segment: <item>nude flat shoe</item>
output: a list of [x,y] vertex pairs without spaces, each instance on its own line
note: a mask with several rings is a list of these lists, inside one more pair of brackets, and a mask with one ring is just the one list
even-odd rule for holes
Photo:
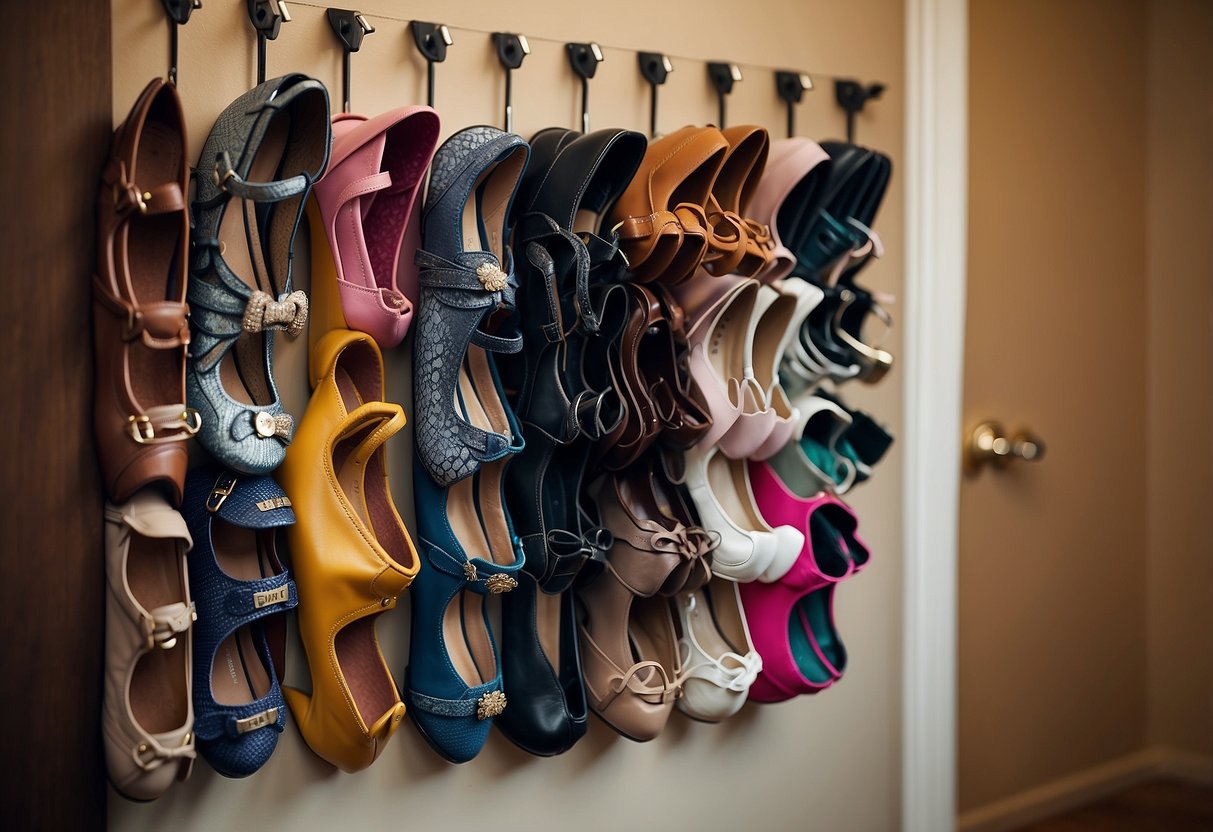
[[150,801],[162,795],[175,781],[188,779],[196,753],[193,734],[194,720],[191,697],[192,626],[196,616],[190,596],[185,555],[193,543],[184,520],[155,489],[143,489],[124,504],[107,504],[105,510],[106,580],[106,654],[102,728],[108,776],[117,791],[129,800]]

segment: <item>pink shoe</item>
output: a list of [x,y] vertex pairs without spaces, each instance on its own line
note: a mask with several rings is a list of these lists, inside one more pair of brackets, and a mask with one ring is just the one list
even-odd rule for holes
[[834,623],[833,608],[834,589],[837,583],[862,570],[869,560],[869,551],[857,534],[858,522],[850,508],[833,496],[822,494],[809,498],[791,492],[766,463],[750,462],[750,476],[760,510],[767,522],[786,524],[805,531],[805,545],[797,562],[783,578],[773,583],[741,584],[740,591],[754,646],[763,659],[763,671],[750,688],[749,699],[759,702],[777,702],[821,690],[836,682],[845,670],[846,652]]
[[[825,172],[826,167],[820,164],[830,158],[817,143],[805,138],[789,138],[772,142],[763,176],[750,205],[750,215],[759,222],[768,224],[775,249],[769,267],[755,276],[766,283],[789,275],[796,264],[796,257],[782,242],[778,228],[780,216],[786,212],[804,212],[813,201],[811,197],[821,178],[816,172]],[[798,217],[784,217],[784,227],[797,224]]]
[[764,395],[747,363],[747,339],[758,287],[757,281],[732,275],[709,277],[701,271],[695,279],[686,281],[671,290],[689,322],[688,339],[690,347],[688,362],[690,373],[702,393],[713,423],[696,445],[702,448],[720,447],[720,451],[731,458],[743,458],[748,452],[745,432],[732,432],[742,415],[764,409]]
[[770,457],[790,442],[800,421],[800,412],[790,400],[780,381],[779,366],[783,355],[792,339],[798,336],[801,320],[797,316],[802,305],[798,296],[781,292],[769,286],[759,289],[759,305],[767,304],[759,322],[752,355],[756,379],[766,392],[767,406],[772,415],[770,430],[765,441],[748,456],[752,459],[763,460]]
[[347,327],[370,334],[383,350],[400,344],[411,322],[413,304],[398,285],[398,270],[405,289],[416,286],[416,269],[412,261],[418,237],[414,230],[410,244],[405,240],[407,227],[417,225],[414,207],[437,143],[440,127],[437,112],[426,106],[404,106],[371,118],[354,114],[339,114],[333,118],[333,142],[329,171],[314,187],[336,267],[338,290]]

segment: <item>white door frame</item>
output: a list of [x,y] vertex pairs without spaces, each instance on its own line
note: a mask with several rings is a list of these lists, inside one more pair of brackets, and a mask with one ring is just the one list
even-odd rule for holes
[[956,827],[957,548],[966,264],[968,0],[906,0],[906,278],[905,394],[904,567],[902,826],[903,832],[942,832]]

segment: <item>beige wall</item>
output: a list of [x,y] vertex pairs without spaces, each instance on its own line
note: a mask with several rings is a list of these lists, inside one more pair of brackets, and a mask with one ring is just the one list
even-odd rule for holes
[[1034,426],[1050,445],[1043,464],[967,481],[961,491],[960,810],[972,810],[1149,746],[1166,746],[1207,755],[1213,751],[1213,420],[1213,7],[1201,0],[971,2],[970,262],[965,423],[992,417]]
[[1158,0],[1149,4],[1148,112],[1146,329],[1149,359],[1148,402],[1148,570],[1149,698],[1148,739],[1155,743],[1213,755],[1213,520],[1209,514],[1213,491],[1213,284],[1213,5],[1203,0]]
[[[495,734],[479,759],[458,768],[441,762],[406,725],[371,770],[349,777],[314,758],[291,727],[267,767],[247,781],[224,781],[200,762],[190,781],[150,806],[110,799],[109,820],[115,830],[328,829],[368,826],[425,830],[436,828],[552,829],[573,824],[590,831],[634,824],[657,829],[832,828],[860,832],[895,829],[899,818],[900,692],[900,449],[896,445],[875,479],[854,496],[875,565],[840,594],[838,617],[851,659],[846,682],[822,695],[778,706],[749,707],[724,726],[701,725],[676,716],[660,739],[642,746],[621,740],[594,719],[588,737],[570,753],[552,760],[532,759]],[[552,123],[573,125],[580,108],[561,44],[538,39],[598,40],[609,48],[591,89],[593,124],[648,128],[648,95],[631,53],[614,47],[656,49],[701,60],[679,60],[661,99],[661,129],[716,118],[701,59],[722,58],[884,80],[890,91],[860,122],[860,138],[901,160],[903,128],[903,4],[898,0],[775,2],[745,6],[723,0],[704,0],[691,16],[683,5],[521,2],[505,4],[367,0],[361,6],[378,29],[353,58],[354,109],[374,112],[424,98],[424,70],[403,21],[376,15],[409,16],[484,30],[509,29],[530,35],[534,52],[515,76],[516,127],[524,136]],[[189,116],[192,153],[197,153],[216,114],[254,81],[254,50],[243,2],[208,0],[181,34],[180,87]],[[503,81],[486,34],[455,30],[448,61],[437,69],[437,103],[447,134],[464,125],[500,120]],[[148,78],[166,72],[167,38],[158,0],[113,0],[115,114],[119,119]],[[269,74],[305,70],[340,90],[340,53],[319,7],[291,2],[292,21],[269,47]],[[902,176],[896,175],[878,225],[889,255],[864,276],[882,290],[900,293],[903,243]],[[769,73],[749,69],[729,104],[729,123],[756,121],[782,134],[784,119]],[[827,79],[799,108],[798,125],[803,134],[825,138],[844,130]],[[299,414],[306,397],[303,351],[280,340],[276,358],[286,406]],[[854,391],[853,401],[887,417],[895,433],[901,432],[901,378],[895,372],[876,390]],[[407,655],[407,612],[403,608],[381,622],[380,633],[391,668],[402,671]],[[389,393],[409,406],[404,353],[389,354]],[[410,438],[396,441],[391,473],[406,471]],[[286,676],[299,682],[303,675],[302,655],[293,649]],[[397,502],[411,509],[406,482],[395,477]]]
[[1048,457],[1038,465],[985,473],[962,484],[960,546],[959,808],[969,810],[1134,750],[1144,742],[1146,708],[1146,461],[1145,350],[1142,344],[1145,254],[1145,10],[1138,0],[1073,0],[1069,2],[973,0],[970,21],[970,225],[965,387],[965,425],[991,418],[1032,426],[1048,443]]

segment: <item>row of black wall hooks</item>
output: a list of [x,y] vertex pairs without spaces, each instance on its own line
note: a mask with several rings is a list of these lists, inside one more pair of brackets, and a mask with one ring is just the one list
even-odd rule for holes
[[[376,30],[362,12],[328,7],[325,14],[343,53],[343,111],[350,111],[351,55],[361,48],[364,38]],[[267,41],[277,39],[283,23],[292,21],[286,0],[247,0],[248,16],[257,36],[257,82],[265,81]],[[446,59],[448,47],[454,44],[450,28],[444,24],[410,20],[410,28],[415,45],[427,65],[427,103],[433,107],[435,96],[435,67]],[[513,130],[512,76],[532,49],[524,34],[494,31],[490,36],[504,73],[505,84],[504,129]],[[597,42],[570,42],[565,44],[569,65],[581,83],[581,130],[590,131],[589,84],[605,55]],[[846,113],[848,142],[855,142],[855,118],[870,100],[878,99],[887,87],[881,83],[863,84],[855,79],[834,79],[835,101]],[[795,107],[814,85],[808,73],[766,67],[774,73],[775,93],[786,106],[787,136],[795,136]],[[636,52],[641,75],[650,87],[650,133],[656,136],[658,90],[674,68],[670,57],[661,52]],[[707,75],[718,101],[718,127],[726,127],[726,101],[736,82],[743,80],[740,66],[734,62],[707,62]],[[162,0],[170,30],[170,81],[177,83],[178,31],[202,5],[201,0]]]

